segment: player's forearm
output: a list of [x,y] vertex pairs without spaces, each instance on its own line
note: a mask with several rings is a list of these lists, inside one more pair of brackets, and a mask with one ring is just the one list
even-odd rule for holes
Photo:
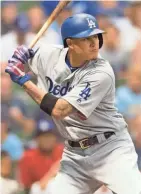
[[36,103],[40,105],[42,100],[46,93],[35,85],[33,82],[29,81],[28,81],[24,83],[23,87],[24,89],[28,94]]
[[31,97],[37,104],[39,104],[41,109],[48,114],[56,118],[57,119],[62,119],[72,113],[74,109],[71,104],[70,104],[65,100],[60,98],[60,99],[50,94],[46,93],[39,88],[33,83],[30,81],[28,81],[24,83],[23,87],[24,89]]

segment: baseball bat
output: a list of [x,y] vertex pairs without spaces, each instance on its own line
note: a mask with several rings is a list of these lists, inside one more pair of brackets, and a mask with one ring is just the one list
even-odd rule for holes
[[56,19],[59,14],[71,1],[72,0],[64,1],[65,0],[59,2],[59,3],[52,13],[42,27],[35,37],[31,43],[30,42],[29,48],[33,48],[34,46],[40,38],[49,27],[54,20]]

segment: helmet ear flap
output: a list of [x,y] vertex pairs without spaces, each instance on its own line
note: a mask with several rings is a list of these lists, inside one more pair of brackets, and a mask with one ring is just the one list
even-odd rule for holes
[[102,47],[103,43],[103,38],[102,34],[98,34],[99,42],[99,49]]

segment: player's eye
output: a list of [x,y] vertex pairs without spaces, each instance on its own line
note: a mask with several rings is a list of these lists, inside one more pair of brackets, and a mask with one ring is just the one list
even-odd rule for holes
[[83,38],[80,40],[85,41],[87,40],[87,38]]
[[99,38],[98,37],[98,35],[93,35],[92,37],[95,39]]

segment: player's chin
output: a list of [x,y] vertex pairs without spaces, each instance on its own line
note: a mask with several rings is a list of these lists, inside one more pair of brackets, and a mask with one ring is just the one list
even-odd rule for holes
[[92,53],[89,55],[89,59],[87,60],[92,60],[97,59],[98,55],[98,52],[94,52],[96,53]]

